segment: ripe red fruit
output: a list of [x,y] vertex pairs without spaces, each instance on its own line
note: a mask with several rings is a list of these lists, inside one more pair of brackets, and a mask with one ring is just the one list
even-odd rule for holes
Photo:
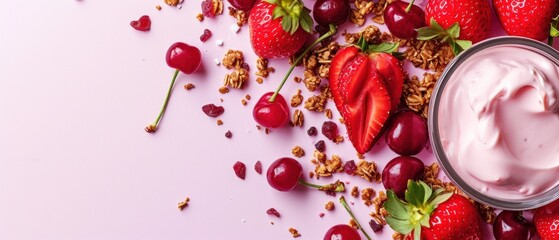
[[385,135],[385,139],[387,144],[391,150],[400,155],[414,155],[420,153],[424,148],[428,139],[428,133],[426,120],[421,116],[419,114],[409,110],[403,110],[393,115],[391,119]]
[[228,0],[228,2],[235,8],[244,11],[249,11],[252,7],[254,4],[256,0]]
[[385,218],[391,228],[405,235],[413,236],[415,240],[424,239],[483,239],[482,230],[482,221],[476,208],[469,200],[460,195],[449,192],[445,192],[441,189],[435,190],[431,189],[428,185],[422,182],[409,181],[407,190],[405,196],[406,202],[399,199],[391,189],[387,191],[388,200],[383,204],[389,215]]
[[503,211],[498,214],[493,224],[493,234],[496,240],[529,240],[533,238],[535,234],[535,230],[534,226],[523,217],[521,212],[511,211]]
[[453,24],[458,23],[460,30],[459,39],[469,40],[475,43],[487,38],[490,31],[491,21],[491,11],[489,3],[487,0],[429,0],[425,9],[426,16],[425,20],[427,25],[431,25],[430,21],[432,17],[437,22],[445,29],[450,28]]
[[[248,22],[250,39],[253,50],[258,56],[266,58],[277,58],[288,57],[296,53],[303,45],[310,36],[313,23],[308,11],[300,0],[282,0],[280,4],[275,4],[276,1],[272,0],[267,1],[259,0],[253,7],[250,12]],[[291,9],[284,8],[288,5],[292,6]],[[290,22],[282,27],[282,23]],[[274,11],[279,13],[274,15]],[[276,10],[281,8],[282,11]]]
[[359,234],[355,229],[348,225],[344,224],[340,224],[332,227],[327,231],[324,237],[324,240],[361,240],[361,238]]
[[[329,77],[330,87],[334,101],[338,110],[344,119],[349,138],[357,151],[362,154],[368,151],[378,139],[391,110],[391,97],[383,77],[376,68],[377,64],[375,55],[380,53],[375,53],[371,56],[361,52],[360,48],[354,46],[350,46],[340,50],[333,59],[329,72]],[[400,67],[395,67],[390,71],[402,71]]]
[[425,13],[422,8],[418,6],[413,4],[413,0],[410,3],[398,0],[391,3],[387,5],[384,11],[383,15],[385,23],[389,31],[395,36],[399,38],[405,39],[414,38],[417,36],[417,32],[414,30],[425,26]]
[[285,125],[289,120],[289,109],[287,103],[281,94],[278,93],[274,101],[275,102],[269,102],[270,98],[273,96],[274,92],[268,92],[261,97],[256,104],[253,109],[253,117],[257,123],[264,127],[271,128],[277,128]]
[[538,235],[540,236],[542,240],[554,240],[559,239],[559,200],[555,200],[555,201],[545,206],[538,208],[535,212],[533,218],[533,222],[537,231]]
[[373,53],[369,55],[371,66],[371,68],[376,69],[383,79],[387,89],[390,94],[391,102],[391,109],[392,111],[396,110],[400,102],[400,99],[403,91],[404,79],[404,75],[401,64],[393,55],[385,53]]
[[312,12],[314,20],[320,25],[327,26],[333,24],[338,26],[346,22],[348,18],[351,9],[350,7],[349,0],[318,0],[314,3]]
[[557,16],[556,8],[559,4],[557,0],[525,0],[521,1],[515,0],[493,0],[493,5],[496,13],[505,31],[510,35],[527,37],[537,40],[543,40],[549,36],[551,19]]
[[423,175],[425,171],[424,163],[420,160],[414,157],[403,156],[399,156],[389,161],[385,167],[382,172],[382,182],[385,189],[389,189],[393,190],[398,197],[403,198],[405,192],[407,188],[407,184],[409,180],[419,180]]
[[181,42],[177,42],[172,45],[168,50],[166,55],[166,59],[167,65],[173,68],[177,69],[186,74],[190,74],[197,70],[201,64],[201,53],[199,49],[193,46]]
[[246,167],[244,163],[239,161],[237,161],[233,166],[234,171],[236,175],[236,176],[244,180],[246,175]]
[[145,15],[143,15],[137,20],[131,21],[130,24],[133,28],[139,31],[149,31],[151,27],[151,21],[149,16]]
[[293,189],[297,184],[302,174],[302,166],[297,160],[287,157],[286,157],[275,160],[269,167],[267,171],[267,180],[270,186],[280,191],[289,191]]

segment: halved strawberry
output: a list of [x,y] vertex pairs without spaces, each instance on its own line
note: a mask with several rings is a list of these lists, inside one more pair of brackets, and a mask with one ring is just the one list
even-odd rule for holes
[[329,84],[334,100],[337,105],[342,102],[339,89],[338,88],[339,84],[338,83],[339,74],[340,75],[344,66],[358,54],[359,48],[352,46],[348,46],[338,51],[332,60],[331,65],[329,69]]
[[391,100],[388,92],[380,75],[373,70],[371,70],[366,78],[353,78],[353,80],[363,82],[351,82],[347,85],[353,87],[348,91],[355,93],[354,100],[343,105],[342,110],[339,109],[343,116],[349,137],[356,150],[361,154],[363,154],[370,150],[382,129],[389,116],[391,107]]
[[338,79],[339,83],[339,92],[343,103],[348,104],[353,103],[359,96],[365,84],[370,71],[369,60],[367,56],[363,54],[359,54],[346,64],[343,69]]
[[385,53],[374,53],[370,55],[372,67],[377,69],[377,70],[383,78],[386,86],[390,94],[392,104],[391,109],[395,110],[399,104],[403,89],[404,79],[404,74],[400,62],[393,55]]

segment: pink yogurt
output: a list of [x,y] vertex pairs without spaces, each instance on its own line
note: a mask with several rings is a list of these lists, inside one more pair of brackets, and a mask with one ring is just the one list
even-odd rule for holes
[[517,201],[537,197],[559,185],[559,114],[556,110],[559,105],[559,67],[555,61],[534,48],[520,45],[500,44],[477,51],[458,64],[448,79],[438,99],[438,129],[440,144],[453,171],[470,187],[483,195],[496,199]]

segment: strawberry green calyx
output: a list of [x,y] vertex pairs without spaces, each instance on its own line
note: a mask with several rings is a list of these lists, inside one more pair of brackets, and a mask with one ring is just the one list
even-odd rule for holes
[[548,45],[552,46],[553,44],[553,38],[558,37],[559,37],[559,14],[557,17],[553,18],[551,23],[550,34],[548,38]]
[[356,45],[358,47],[364,52],[371,53],[382,53],[380,52],[392,54],[397,53],[396,51],[397,51],[399,47],[399,43],[389,42],[383,42],[377,45],[378,44],[368,44],[366,40],[364,38],[362,34]]
[[301,27],[305,32],[312,33],[313,20],[310,14],[310,10],[305,7],[301,0],[264,0],[271,4],[275,5],[273,12],[273,19],[276,19],[282,17],[281,22],[282,27],[284,31],[293,34]]
[[430,228],[429,220],[432,213],[434,212],[438,205],[446,201],[452,196],[453,192],[445,192],[440,188],[434,191],[425,183],[421,181],[416,182],[410,180],[405,194],[405,201],[400,200],[392,190],[387,190],[387,196],[388,200],[384,203],[384,207],[390,215],[386,217],[386,221],[391,228],[402,234],[407,235],[413,232],[414,240],[420,240],[421,232],[421,227]]
[[455,23],[447,29],[445,29],[432,18],[431,18],[430,22],[430,26],[417,29],[418,35],[417,40],[423,40],[440,39],[449,43],[455,55],[457,55],[472,46],[472,42],[468,40],[464,40],[458,39],[460,36],[460,27],[458,23]]

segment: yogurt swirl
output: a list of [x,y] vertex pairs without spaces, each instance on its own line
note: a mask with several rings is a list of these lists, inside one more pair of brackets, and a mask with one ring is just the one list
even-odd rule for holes
[[472,187],[485,194],[499,199],[522,199],[538,195],[559,184],[559,115],[556,110],[559,104],[558,94],[559,88],[559,67],[556,63],[539,53],[524,47],[512,45],[502,45],[489,48],[476,53],[465,60],[451,76],[441,96],[438,119],[441,142],[449,162],[462,179]]

